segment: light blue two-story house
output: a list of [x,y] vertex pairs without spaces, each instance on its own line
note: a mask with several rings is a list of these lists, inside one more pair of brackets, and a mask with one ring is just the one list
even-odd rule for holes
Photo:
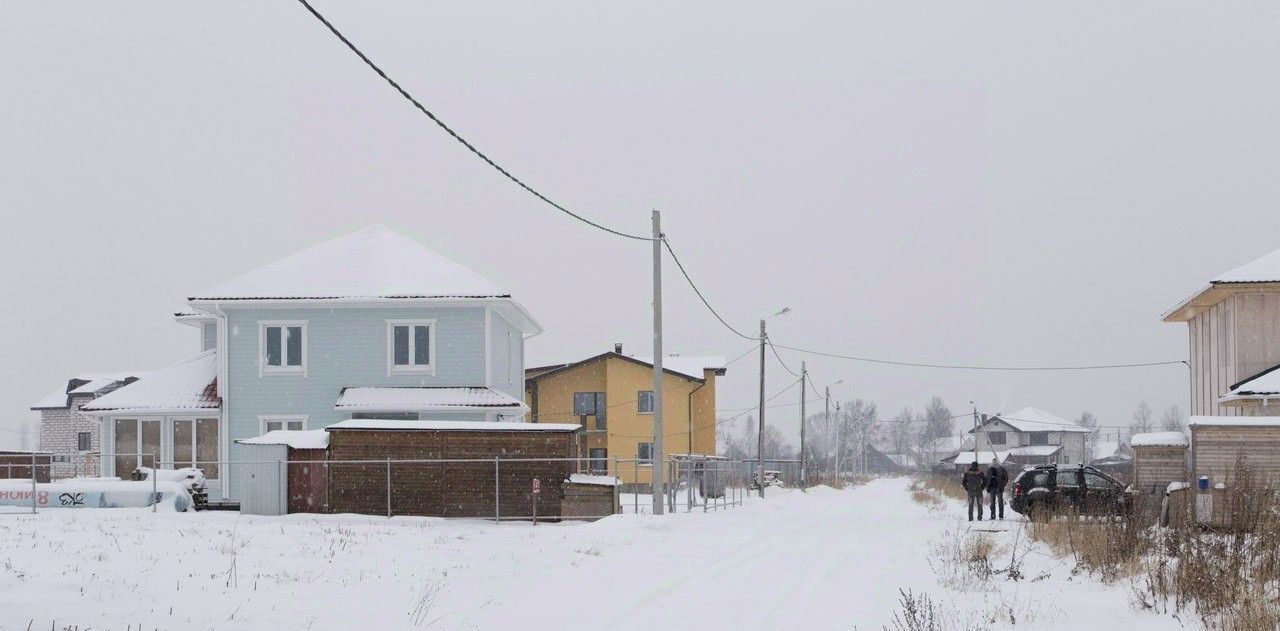
[[375,225],[310,248],[188,297],[190,311],[174,315],[177,321],[200,329],[200,353],[95,400],[82,411],[100,418],[104,475],[125,475],[157,454],[162,468],[195,464],[204,469],[216,496],[237,497],[237,461],[245,458],[237,441],[278,429],[318,429],[349,418],[523,422],[527,409],[523,402],[524,341],[542,331],[539,325],[507,291],[386,226]]

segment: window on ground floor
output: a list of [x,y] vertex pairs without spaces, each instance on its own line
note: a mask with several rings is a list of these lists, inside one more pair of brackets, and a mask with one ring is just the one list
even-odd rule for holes
[[642,442],[637,444],[637,460],[642,464],[652,464],[653,460],[653,442]]
[[301,430],[305,429],[307,417],[298,415],[291,416],[275,415],[269,416],[260,416],[261,432],[264,434],[268,432],[282,430]]
[[607,473],[607,448],[589,448],[590,470],[593,474],[603,474]]
[[189,467],[193,466],[202,469],[207,479],[218,479],[219,467],[219,424],[217,418],[209,419],[177,419],[173,421],[173,462],[175,468]]
[[154,467],[155,459],[160,456],[161,442],[161,420],[115,419],[115,475],[126,479],[137,467]]
[[91,448],[91,432],[77,432],[77,445],[76,449],[79,451],[89,451]]

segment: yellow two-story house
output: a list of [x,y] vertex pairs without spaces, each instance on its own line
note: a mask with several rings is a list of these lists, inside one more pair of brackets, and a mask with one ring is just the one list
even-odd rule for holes
[[[526,369],[525,398],[533,422],[562,423],[578,422],[584,426],[579,445],[580,457],[589,458],[591,471],[618,476],[623,484],[648,484],[652,481],[653,415],[654,391],[652,358],[624,356],[621,345],[615,345],[614,350],[572,363]],[[696,357],[671,355],[664,358],[663,399],[664,423],[664,448],[667,454],[695,454],[714,455],[716,450],[716,377],[726,374],[724,357]]]

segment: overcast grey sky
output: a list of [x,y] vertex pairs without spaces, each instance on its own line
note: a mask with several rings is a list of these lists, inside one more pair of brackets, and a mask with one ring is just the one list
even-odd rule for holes
[[[741,329],[786,305],[795,311],[770,325],[777,342],[903,360],[1013,364],[1106,363],[1186,358],[1186,327],[1159,322],[1159,314],[1219,272],[1278,248],[1280,5],[1268,2],[1001,3],[889,2],[444,3],[315,1],[318,8],[439,115],[520,176],[581,213],[626,231],[646,232],[650,208],[662,209],[666,232],[711,299]],[[1,20],[0,187],[2,281],[0,429],[35,418],[28,405],[77,372],[160,368],[197,350],[196,332],[169,319],[189,293],[369,223],[385,222],[507,287],[548,329],[527,346],[530,364],[576,359],[623,342],[629,352],[649,352],[648,244],[619,240],[567,219],[500,178],[406,104],[292,0],[241,2],[12,3]],[[885,416],[939,394],[955,410],[971,399],[991,411],[1034,405],[1067,417],[1091,409],[1105,423],[1125,424],[1138,401],[1187,407],[1187,373],[1181,366],[1088,373],[1003,374],[893,368],[809,358],[816,382],[846,381],[834,394],[875,400]],[[750,345],[721,328],[667,266],[666,347],[672,352],[736,356]],[[754,358],[733,365],[718,391],[721,409],[750,405],[756,397]],[[795,408],[779,408],[770,417],[794,427]],[[782,371],[772,369],[769,391],[786,384]]]

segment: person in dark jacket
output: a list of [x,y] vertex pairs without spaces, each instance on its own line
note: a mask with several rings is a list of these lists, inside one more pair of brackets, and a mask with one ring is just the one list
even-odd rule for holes
[[969,521],[973,521],[975,504],[977,506],[978,518],[980,522],[983,518],[983,491],[987,484],[987,478],[979,468],[975,460],[963,474],[961,482],[968,495],[968,513]]
[[1008,480],[1008,471],[999,463],[998,459],[993,459],[991,464],[987,471],[987,478],[986,489],[990,496],[990,515],[992,519],[997,519],[997,503],[999,507],[999,519],[1003,520],[1004,503],[1004,493]]

